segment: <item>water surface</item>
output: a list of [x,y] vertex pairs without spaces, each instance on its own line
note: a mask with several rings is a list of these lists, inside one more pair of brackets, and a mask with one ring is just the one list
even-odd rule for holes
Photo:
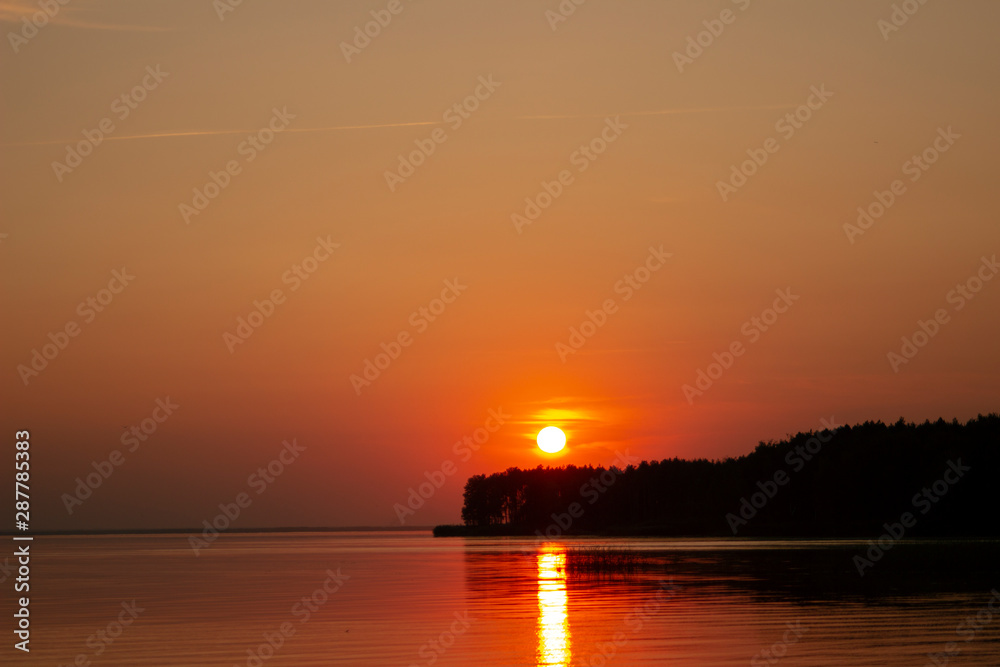
[[[359,666],[465,665],[492,666],[649,665],[928,665],[928,655],[953,649],[949,665],[1000,665],[1000,596],[987,608],[1000,584],[1000,547],[995,543],[943,542],[898,544],[860,577],[852,559],[869,548],[861,542],[640,539],[577,539],[541,543],[526,539],[435,539],[427,533],[298,533],[294,534],[225,534],[196,557],[184,535],[42,537],[33,543],[31,656],[8,664],[73,664],[81,655],[93,665],[276,666],[346,665]],[[642,553],[644,567],[633,575],[577,573],[567,567],[576,549],[602,545],[628,546]]]

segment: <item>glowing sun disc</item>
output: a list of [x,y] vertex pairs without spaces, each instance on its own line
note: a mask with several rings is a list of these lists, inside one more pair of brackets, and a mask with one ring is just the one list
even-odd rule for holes
[[556,453],[562,450],[566,443],[566,437],[563,431],[557,427],[550,426],[543,429],[538,433],[537,438],[538,447],[543,451],[547,453]]

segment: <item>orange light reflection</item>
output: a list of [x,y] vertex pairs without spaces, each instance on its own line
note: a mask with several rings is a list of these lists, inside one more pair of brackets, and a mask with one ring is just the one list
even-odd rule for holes
[[571,636],[569,631],[565,566],[566,562],[565,547],[548,544],[543,546],[538,555],[538,598],[539,612],[537,633],[538,639],[537,661],[538,667],[568,667],[571,659]]

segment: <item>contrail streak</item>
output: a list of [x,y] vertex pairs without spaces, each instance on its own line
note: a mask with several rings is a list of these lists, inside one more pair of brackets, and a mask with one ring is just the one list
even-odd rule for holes
[[[512,117],[506,120],[547,120],[598,119],[613,116],[635,117],[734,111],[775,110],[793,108],[797,105],[787,104],[745,107],[718,107],[637,111],[614,113],[570,115],[526,115]],[[105,141],[117,141],[180,137],[252,134],[258,130],[248,129],[235,129],[233,130],[216,130],[165,132],[118,136],[104,136]],[[396,123],[333,126],[305,128],[289,128],[283,132],[290,133],[308,133],[439,125],[446,124],[442,121],[423,121]],[[4,143],[0,145],[5,146],[30,146],[70,144],[80,140],[75,138],[66,140],[52,140]]]
[[[180,137],[252,134],[258,131],[249,129],[236,129],[234,130],[213,130],[169,132],[119,136],[105,136],[103,140],[108,141]],[[307,128],[290,128],[282,131],[284,133],[304,133],[366,129],[435,125],[443,124],[443,121],[422,121],[418,122],[360,125],[334,126]],[[22,142],[15,142],[0,144],[4,146],[27,146],[61,144],[69,144],[79,140],[75,138],[67,140],[53,140]]]
[[710,107],[637,111],[614,113],[571,115],[529,115],[514,117],[520,120],[541,120],[605,118],[609,116],[651,116],[717,112],[736,111],[769,110],[777,110],[791,108],[798,106],[794,104],[753,106],[739,107]]

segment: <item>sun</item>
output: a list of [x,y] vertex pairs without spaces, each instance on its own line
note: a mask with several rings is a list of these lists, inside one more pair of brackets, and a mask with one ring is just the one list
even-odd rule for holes
[[548,426],[540,431],[537,436],[538,447],[543,451],[547,453],[556,453],[560,451],[565,447],[566,441],[566,435],[562,430],[554,426]]

